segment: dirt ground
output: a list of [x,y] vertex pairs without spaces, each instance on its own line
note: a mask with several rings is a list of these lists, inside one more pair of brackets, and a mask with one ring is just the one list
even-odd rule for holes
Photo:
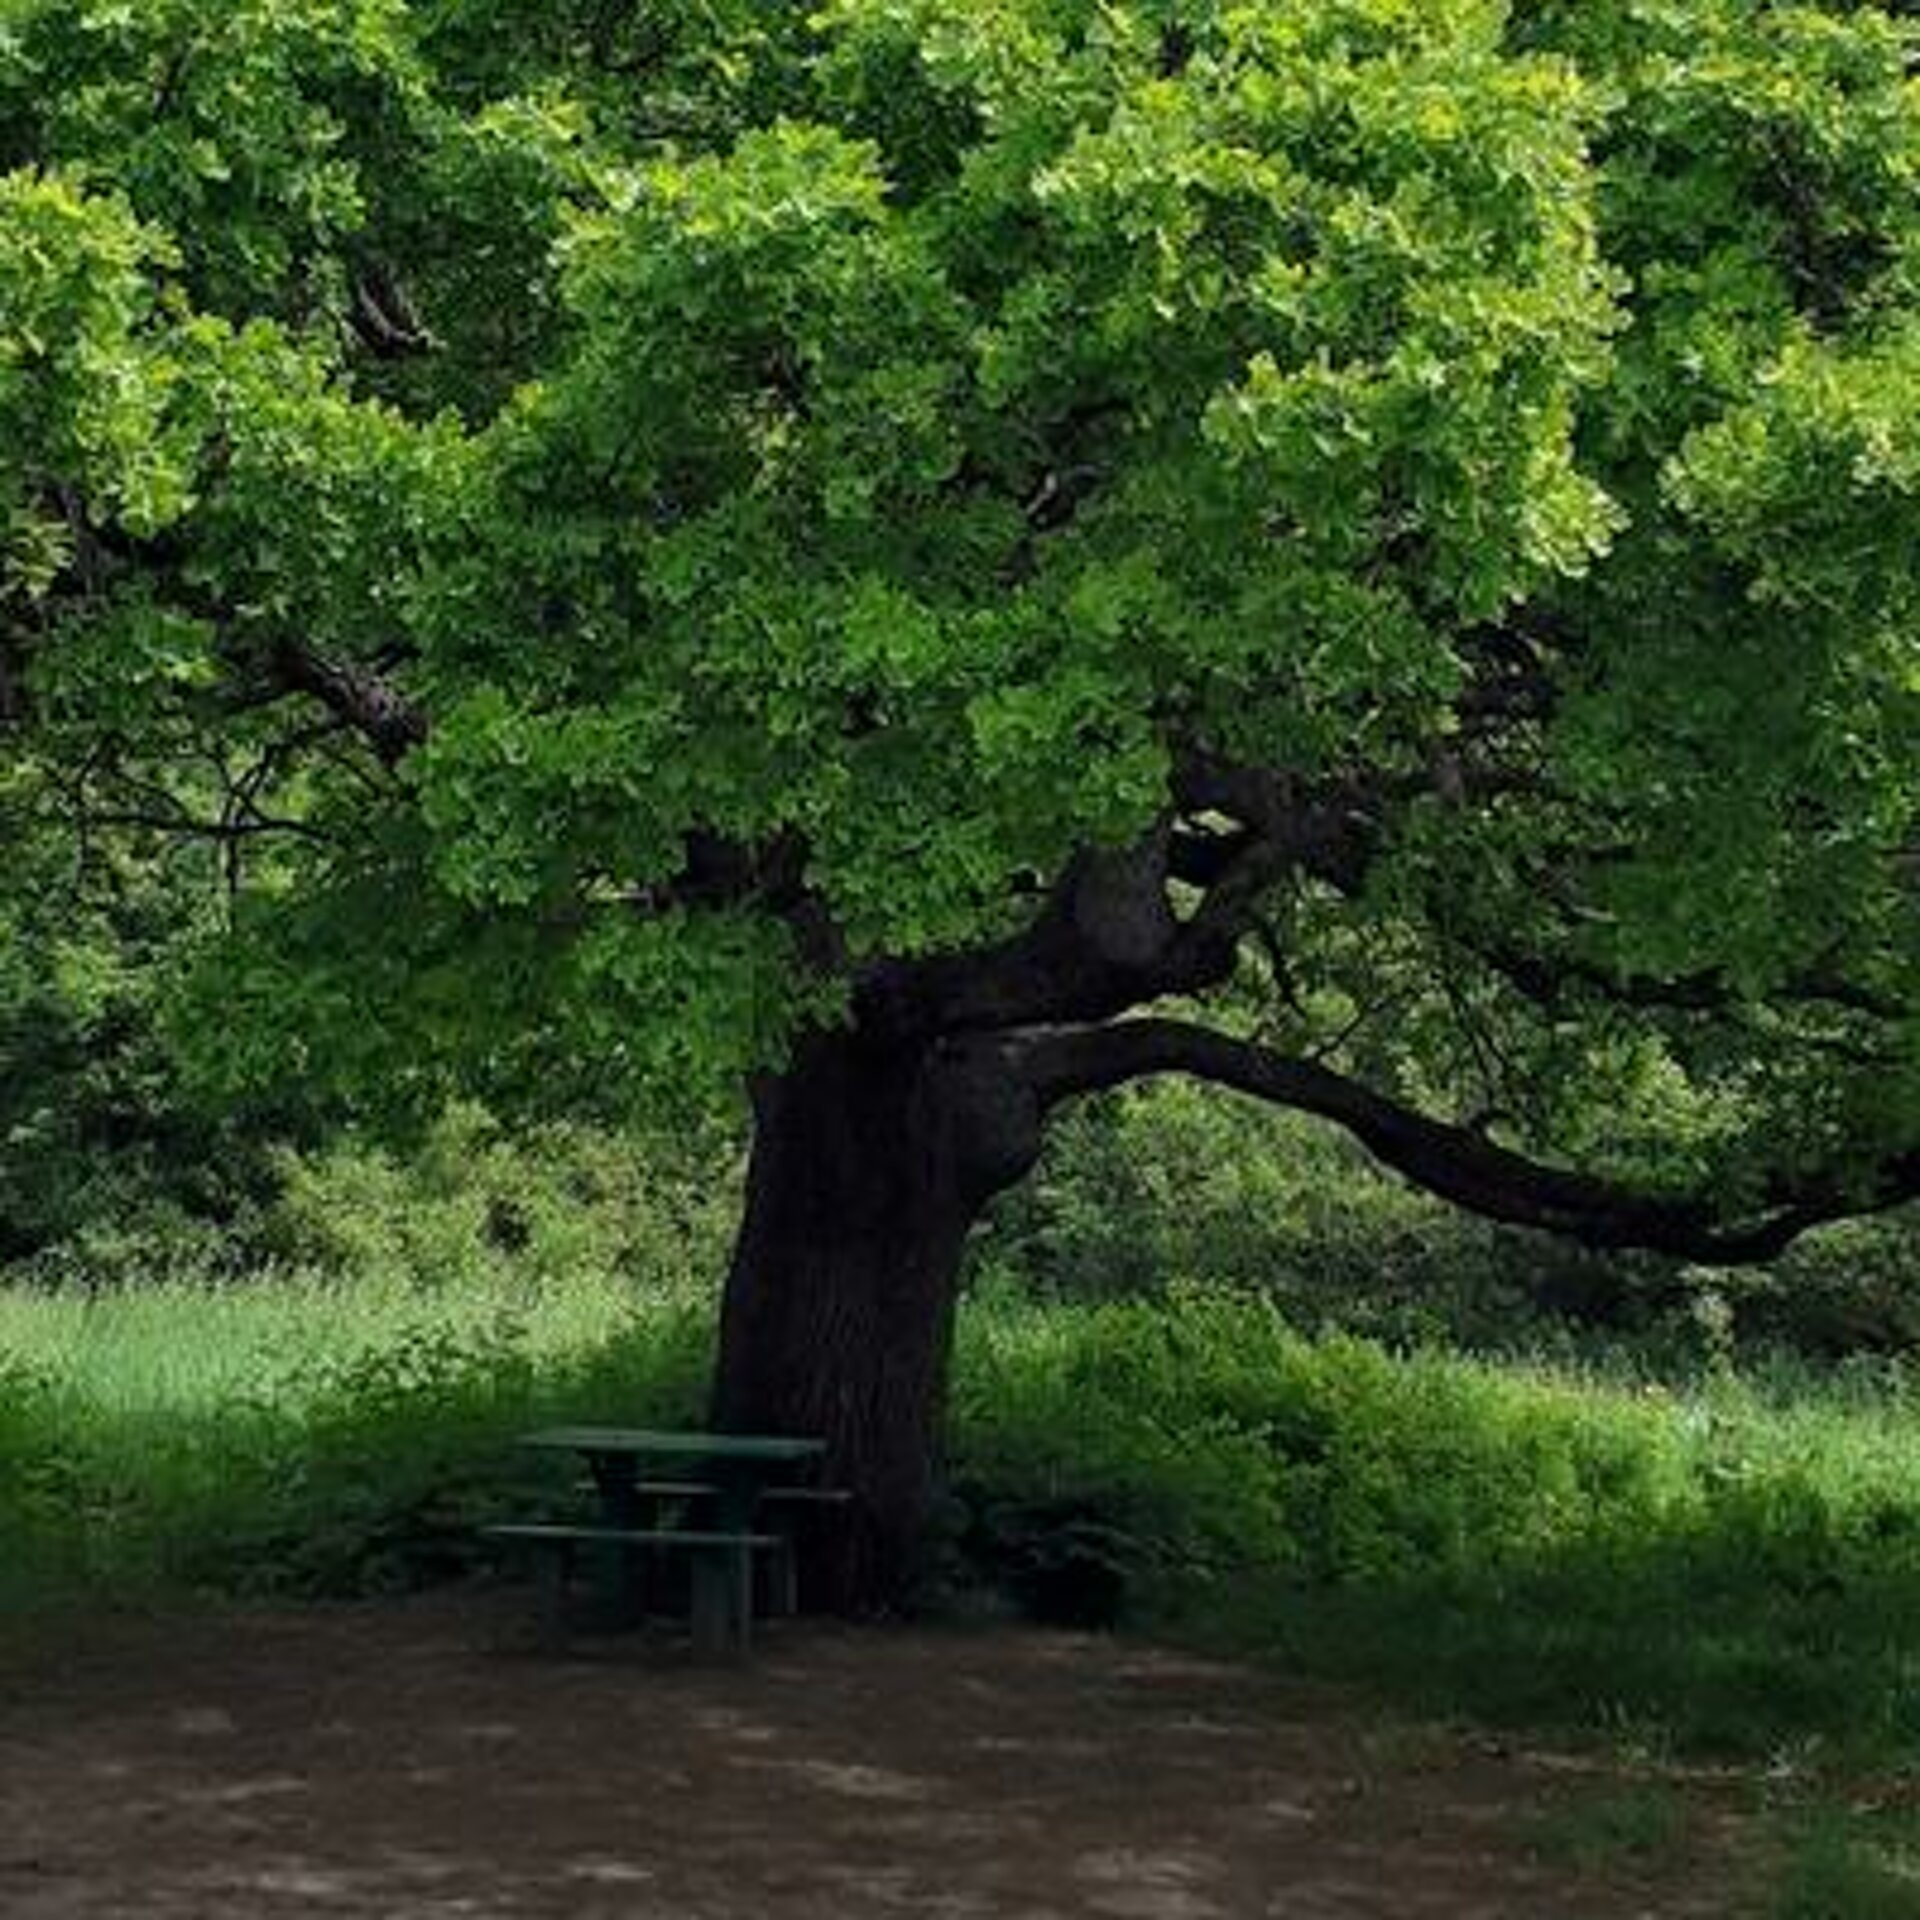
[[70,1631],[59,1650],[0,1663],[0,1915],[6,1920],[441,1920],[563,1916],[570,1920],[867,1920],[910,1913],[934,1920],[1372,1920],[1588,1919],[1736,1914],[1737,1827],[1706,1788],[1691,1789],[1685,1842],[1658,1860],[1579,1866],[1538,1843],[1553,1813],[1610,1784],[1577,1761],[1473,1737],[1384,1723],[1334,1695],[1126,1641],[1014,1629],[858,1631],[797,1626],[771,1633],[748,1668],[704,1668],[658,1640],[602,1639],[558,1660],[505,1650],[523,1595],[505,1594]]

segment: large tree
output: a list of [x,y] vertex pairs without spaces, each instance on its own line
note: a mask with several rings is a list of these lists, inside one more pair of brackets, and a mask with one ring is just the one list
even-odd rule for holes
[[1059,1102],[1147,1074],[1188,1073],[1325,1117],[1414,1182],[1495,1218],[1711,1263],[1763,1258],[1815,1223],[1920,1193],[1920,36],[1888,6],[1649,0],[732,0],[649,8],[589,0],[0,0],[0,704],[12,753],[85,831],[195,836],[217,849],[232,908],[179,1026],[206,1075],[427,1101],[451,1080],[551,1100],[750,1084],[757,1127],[745,1218],[726,1294],[714,1414],[733,1426],[824,1431],[861,1501],[839,1597],[897,1593],[928,1498],[961,1243],[990,1195],[1023,1177]]

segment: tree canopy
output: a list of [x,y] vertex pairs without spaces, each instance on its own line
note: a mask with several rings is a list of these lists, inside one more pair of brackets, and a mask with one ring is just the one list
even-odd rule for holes
[[[988,1057],[1040,1105],[1142,1072],[1188,1070],[1333,1118],[1414,1179],[1501,1217],[1716,1259],[1764,1254],[1813,1221],[1920,1189],[1920,33],[1889,7],[1676,0],[733,0],[645,10],[581,0],[0,0],[0,739],[14,777],[85,834],[199,839],[231,896],[177,1026],[203,1074],[427,1098],[451,1080],[543,1096],[696,1086],[782,1066],[800,1036],[846,1022]],[[1216,1025],[1159,1004],[1235,987]]]

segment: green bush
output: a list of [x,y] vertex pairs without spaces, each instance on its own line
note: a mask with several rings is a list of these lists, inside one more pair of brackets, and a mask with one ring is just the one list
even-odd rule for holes
[[1706,1748],[1762,1752],[1811,1734],[1878,1753],[1920,1734],[1920,1430],[1907,1384],[1809,1388],[1787,1403],[1714,1375],[1689,1393],[1426,1351],[1400,1356],[1349,1335],[1301,1336],[1264,1299],[1176,1289],[1163,1299],[1071,1307],[989,1296],[965,1323],[954,1430],[959,1551],[1040,1614],[1153,1620],[1440,1709],[1620,1730]]
[[453,1108],[407,1156],[346,1134],[322,1154],[283,1156],[281,1195],[263,1223],[264,1252],[281,1261],[351,1275],[392,1274],[428,1288],[454,1286],[477,1272],[512,1279],[530,1289],[592,1275],[643,1281],[650,1289],[709,1289],[723,1262],[737,1212],[740,1165],[736,1145],[723,1131],[685,1141],[623,1136],[561,1124],[509,1133],[478,1107]]
[[1576,1390],[1545,1373],[1504,1372],[1431,1352],[1400,1357],[1351,1335],[1301,1336],[1262,1297],[1177,1289],[1162,1299],[1064,1309],[1001,1300],[968,1318],[956,1395],[954,1444],[963,1487],[977,1502],[1031,1497],[1098,1502],[1100,1516],[1148,1558],[1195,1573],[1257,1565],[1326,1583],[1477,1580],[1566,1544],[1641,1538],[1675,1511],[1689,1489],[1687,1445],[1664,1403]]
[[102,1201],[85,1220],[0,1276],[45,1290],[134,1288],[199,1279],[253,1283],[267,1271],[288,1269],[455,1291],[478,1280],[510,1281],[526,1290],[587,1275],[709,1289],[723,1264],[737,1212],[742,1165],[738,1139],[724,1123],[684,1137],[620,1133],[564,1122],[510,1132],[479,1106],[454,1106],[405,1147],[343,1130],[321,1148],[271,1150],[251,1201],[216,1212],[189,1210],[147,1189]]

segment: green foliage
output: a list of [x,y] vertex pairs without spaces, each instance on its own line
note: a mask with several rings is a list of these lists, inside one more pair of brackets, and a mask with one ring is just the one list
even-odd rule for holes
[[675,1141],[604,1135],[582,1127],[561,1125],[512,1137],[478,1109],[449,1112],[403,1158],[391,1149],[339,1137],[324,1152],[284,1157],[280,1189],[255,1238],[279,1260],[321,1271],[382,1278],[429,1294],[440,1288],[456,1295],[476,1282],[528,1291],[632,1283],[693,1298],[710,1293],[738,1205],[737,1152],[723,1133]]
[[1910,1821],[1876,1821],[1829,1811],[1807,1822],[1797,1838],[1772,1910],[1774,1920],[1913,1920],[1920,1912],[1920,1889]]
[[503,1284],[472,1272],[425,1287],[374,1274],[352,1281],[283,1274],[241,1291],[192,1281],[103,1296],[0,1295],[0,1353],[11,1355],[5,1430],[9,1594],[18,1601],[82,1583],[100,1599],[189,1590],[344,1594],[447,1577],[476,1565],[475,1524],[525,1505],[544,1483],[514,1458],[512,1437],[544,1418],[652,1419],[680,1425],[698,1414],[707,1355],[704,1319],[694,1301],[583,1275],[568,1285]]
[[[1811,1384],[1771,1397],[1722,1375],[1679,1390],[1421,1352],[1399,1357],[1350,1336],[1302,1337],[1257,1299],[1181,1292],[1159,1301],[1040,1305],[1004,1291],[977,1298],[963,1315],[952,1424],[951,1575],[996,1584],[1043,1618],[1146,1621],[1436,1709],[1738,1752],[1874,1757],[1902,1751],[1920,1725],[1920,1482],[1911,1381]],[[542,1419],[697,1420],[712,1329],[703,1294],[580,1268],[538,1276],[473,1260],[443,1272],[386,1262],[354,1275],[265,1274],[252,1286],[180,1282],[117,1293],[0,1293],[0,1513],[10,1600],[88,1592],[99,1602],[171,1591],[346,1593],[443,1578],[476,1568],[475,1522],[578,1496],[513,1452],[512,1436]]]
[[1048,1611],[1095,1611],[1094,1602],[1443,1711],[1611,1731],[1698,1748],[1759,1753],[1812,1736],[1854,1756],[1901,1751],[1920,1715],[1920,1513],[1914,1506],[1911,1387],[1807,1390],[1777,1402],[1725,1379],[1684,1390],[1607,1384],[1560,1371],[1487,1366],[1429,1352],[1399,1357],[1342,1335],[1304,1341],[1258,1302],[1179,1294],[1164,1302],[1040,1308],[992,1300],[966,1323],[955,1410],[956,1483],[970,1510],[957,1535],[978,1564]]
[[[1152,1308],[1113,1306],[1088,1312],[1036,1313],[1005,1296],[977,1302],[963,1321],[952,1411],[956,1490],[970,1521],[972,1552],[1010,1565],[1017,1586],[1027,1560],[1062,1555],[1053,1535],[1063,1526],[1078,1529],[1089,1559],[1125,1562],[1131,1578],[1158,1559],[1180,1564],[1195,1579],[1244,1561],[1280,1565],[1293,1548],[1276,1499],[1282,1470],[1249,1410],[1266,1391],[1258,1375],[1234,1373],[1216,1342],[1189,1343]],[[1176,1342],[1201,1368],[1184,1376],[1178,1397],[1169,1392]]]
[[[644,880],[674,871],[686,830],[711,820],[744,839],[797,826],[811,846],[810,877],[857,948],[915,952],[993,927],[1011,878],[1141,824],[1163,795],[1168,750],[1148,718],[1157,685],[1270,751],[1304,711],[1340,730],[1392,680],[1409,714],[1449,686],[1454,671],[1390,565],[1374,588],[1351,578],[1392,492],[1432,535],[1420,590],[1476,609],[1510,596],[1548,559],[1536,524],[1565,480],[1572,392],[1596,371],[1613,314],[1576,181],[1582,94],[1564,70],[1501,61],[1485,44],[1391,46],[1367,58],[1233,14],[1178,85],[1157,75],[1158,29],[1120,13],[1080,40],[1037,10],[1029,23],[864,5],[828,11],[813,116],[628,169],[561,255],[578,347],[477,450],[492,478],[466,539],[490,564],[483,607],[462,607],[458,647],[477,702],[449,715],[426,772],[426,803],[462,886],[511,902],[592,862]],[[1014,503],[1057,426],[1099,409],[1116,417],[1079,452],[1113,480],[1101,507],[1039,550]],[[1248,657],[1285,604],[1316,700],[1248,701]],[[529,654],[520,636],[557,602],[589,651]],[[927,118],[877,109],[877,81],[916,64]],[[1443,93],[1455,105],[1372,149],[1352,137]],[[579,738],[580,707],[610,703],[620,719],[605,759]],[[534,827],[544,878],[495,823]],[[1297,521],[1289,543],[1268,537],[1276,513]],[[651,805],[618,804],[641,776]],[[863,704],[883,725],[848,729]],[[564,776],[564,811],[542,798]]]
[[254,1100],[217,1115],[193,1107],[163,1037],[161,1008],[197,940],[212,933],[216,919],[209,867],[199,849],[176,850],[171,859],[124,849],[79,862],[55,816],[58,788],[32,763],[0,769],[0,835],[16,885],[0,905],[0,1265],[59,1246],[90,1269],[126,1263],[151,1267],[158,1245],[210,1256],[217,1225],[243,1213],[268,1182],[260,1131],[298,1137],[298,1116]]
[[1085,1495],[1092,1486],[1118,1502],[1110,1517],[1200,1574],[1251,1561],[1311,1579],[1390,1587],[1409,1579],[1471,1582],[1576,1539],[1597,1546],[1657,1529],[1686,1482],[1684,1447],[1656,1408],[1588,1407],[1542,1383],[1537,1394],[1438,1356],[1393,1360],[1382,1349],[1339,1335],[1308,1345],[1255,1302],[1183,1293],[1162,1304],[1120,1303],[1037,1321],[1012,1313],[1012,1377],[995,1372],[994,1330],[962,1367],[959,1450],[993,1482]]
[[[1400,1061],[1443,1103],[1494,1110],[1543,1143],[1738,1194],[1770,1159],[1829,1163],[1911,1135],[1911,1027],[1845,1012],[1909,1004],[1920,941],[1900,863],[1915,821],[1913,326],[1920,147],[1910,22],[1874,5],[1328,0],[1257,9],[1198,0],[840,0],[816,10],[732,0],[636,15],[567,1],[528,21],[493,0],[10,0],[0,25],[0,683],[29,690],[37,746],[93,798],[203,818],[215,763],[272,851],[226,849],[235,913],[171,1029],[217,1093],[287,1081],[430,1114],[458,1083],[497,1101],[700,1093],[781,1058],[796,1029],[838,1012],[859,962],[978,944],[1087,847],[1136,837],[1167,810],[1179,766],[1217,759],[1369,792],[1388,816],[1367,886],[1275,901],[1302,1040],[1326,1045],[1389,977]],[[1477,959],[1501,940],[1590,979],[1711,976],[1735,994],[1725,1019],[1690,1023],[1570,994],[1543,1011]],[[354,746],[278,711],[319,662],[402,689],[433,730]],[[1467,693],[1503,661],[1554,683],[1550,725],[1488,734]],[[689,850],[745,849],[752,884],[683,890]],[[1471,732],[1488,796],[1436,777]],[[1810,1007],[1792,988],[1812,974],[1845,990]]]
[[62,1590],[83,1579],[105,1595],[174,1588],[340,1593],[448,1576],[474,1564],[473,1524],[541,1490],[512,1463],[511,1437],[543,1416],[696,1419],[708,1360],[707,1311],[735,1202],[732,1158],[723,1141],[636,1144],[566,1127],[513,1143],[477,1110],[450,1113],[401,1162],[392,1150],[344,1137],[322,1152],[285,1152],[248,1214],[221,1229],[144,1210],[100,1221],[37,1252],[0,1296],[0,1532],[13,1544],[8,1585]]
[[0,1463],[0,1538],[10,1543],[11,1587],[67,1590],[78,1584],[80,1544],[66,1517],[80,1492],[71,1461],[47,1445],[62,1403],[57,1375],[36,1360],[10,1350],[0,1349]]
[[23,167],[58,157],[78,172],[113,183],[150,220],[178,238],[192,284],[205,304],[246,315],[291,296],[305,275],[324,274],[330,251],[365,222],[364,151],[414,92],[416,77],[407,49],[407,9],[395,0],[262,0],[236,8],[200,0],[145,0],[139,5],[68,0],[11,0],[0,41],[0,163]]
[[1034,1176],[1001,1199],[971,1249],[974,1282],[1078,1301],[1157,1295],[1171,1282],[1187,1281],[1264,1294],[1293,1326],[1518,1357],[1552,1354],[1579,1364],[1606,1355],[1643,1371],[1688,1373],[1718,1358],[1764,1366],[1770,1351],[1820,1360],[1913,1352],[1920,1336],[1920,1219],[1905,1213],[1840,1224],[1807,1239],[1771,1265],[1734,1274],[1701,1272],[1647,1256],[1606,1256],[1469,1217],[1378,1173],[1358,1150],[1302,1119],[1188,1084],[1165,1083],[1108,1096],[1059,1118]]

